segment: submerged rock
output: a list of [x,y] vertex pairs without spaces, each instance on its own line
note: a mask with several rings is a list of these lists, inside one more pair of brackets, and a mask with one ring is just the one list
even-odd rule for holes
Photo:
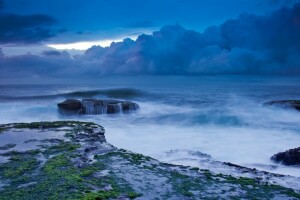
[[291,149],[284,152],[281,152],[274,155],[270,158],[275,162],[280,162],[285,165],[299,165],[300,167],[300,147],[292,149]]
[[292,108],[293,108],[300,111],[300,100],[275,100],[277,101],[272,101],[264,103],[264,105],[275,105],[283,107]]
[[59,110],[61,113],[66,114],[84,114],[89,115],[106,114],[110,114],[128,112],[138,110],[139,108],[138,104],[135,103],[130,101],[111,100],[91,99],[83,99],[82,101],[74,99],[67,99],[67,100],[63,102],[58,104]]

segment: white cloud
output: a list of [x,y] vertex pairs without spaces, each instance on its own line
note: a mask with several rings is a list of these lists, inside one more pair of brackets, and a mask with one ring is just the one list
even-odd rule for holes
[[104,47],[108,47],[113,42],[120,42],[123,40],[121,39],[112,40],[108,39],[108,40],[90,41],[77,42],[64,44],[47,44],[48,47],[54,48],[58,50],[74,50],[72,49],[79,50],[86,50],[91,47],[97,45]]

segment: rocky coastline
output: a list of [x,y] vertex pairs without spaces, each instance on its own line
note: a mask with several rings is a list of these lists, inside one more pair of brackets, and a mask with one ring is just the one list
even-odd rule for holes
[[[211,198],[226,199],[253,199],[259,197],[263,199],[300,199],[300,194],[298,190],[284,187],[267,181],[255,178],[235,177],[199,168],[162,163],[149,157],[122,149],[118,149],[106,141],[103,126],[88,122],[66,121],[51,122],[20,123],[0,125],[0,137],[8,139],[12,135],[19,136],[20,141],[15,143],[7,140],[0,149],[0,199],[101,199],[207,199]],[[245,173],[252,173],[248,169],[228,163],[223,164]],[[265,172],[264,176],[273,176],[272,174]]]

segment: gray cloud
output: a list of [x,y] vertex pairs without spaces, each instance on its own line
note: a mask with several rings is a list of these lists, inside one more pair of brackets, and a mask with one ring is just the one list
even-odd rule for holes
[[127,38],[121,42],[113,43],[108,47],[95,46],[87,50],[84,55],[72,57],[66,52],[47,51],[38,56],[26,55],[0,58],[0,77],[13,77],[25,74],[33,76],[62,77],[98,77],[104,74],[184,74],[188,75],[209,74],[300,74],[300,38],[300,4],[296,4],[291,8],[283,8],[267,16],[244,14],[235,19],[229,20],[218,26],[209,27],[202,33],[191,30],[187,30],[179,25],[166,26],[150,35],[141,34],[136,41]]
[[14,44],[25,43],[35,43],[49,38],[54,36],[53,31],[48,27],[56,21],[52,17],[45,15],[33,15],[23,16],[12,14],[8,14],[0,13],[0,44],[6,44],[10,43]]
[[293,5],[293,4],[298,2],[298,0],[268,0],[267,2],[272,5],[275,5],[273,4],[277,5],[281,5],[281,6],[283,5],[288,6]]
[[0,49],[0,59],[3,59],[4,58],[4,54],[1,48]]
[[4,6],[4,1],[0,0],[0,44],[23,44],[41,42],[39,41],[45,40],[54,36],[54,32],[49,27],[57,21],[55,19],[47,15],[38,14],[34,15],[21,15],[9,13],[5,13],[5,12],[1,10]]

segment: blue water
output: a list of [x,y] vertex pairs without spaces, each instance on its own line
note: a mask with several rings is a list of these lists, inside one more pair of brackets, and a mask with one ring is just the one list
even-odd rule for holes
[[[103,77],[91,84],[78,83],[74,84],[12,85],[0,85],[0,123],[22,122],[56,120],[73,120],[92,121],[103,125],[106,130],[106,136],[109,142],[116,146],[152,156],[163,161],[191,165],[201,165],[196,158],[182,153],[186,150],[203,152],[211,155],[215,160],[232,162],[238,164],[278,173],[300,176],[300,169],[278,165],[271,169],[267,166],[274,165],[269,158],[275,153],[300,146],[300,113],[294,110],[261,105],[265,102],[273,100],[294,99],[300,99],[300,77],[272,77],[250,76],[132,76],[130,77]],[[141,109],[135,113],[128,114],[81,116],[63,116],[58,113],[56,104],[67,98],[110,98],[135,101],[139,104]],[[170,155],[166,153],[171,150],[179,150],[177,154]]]

